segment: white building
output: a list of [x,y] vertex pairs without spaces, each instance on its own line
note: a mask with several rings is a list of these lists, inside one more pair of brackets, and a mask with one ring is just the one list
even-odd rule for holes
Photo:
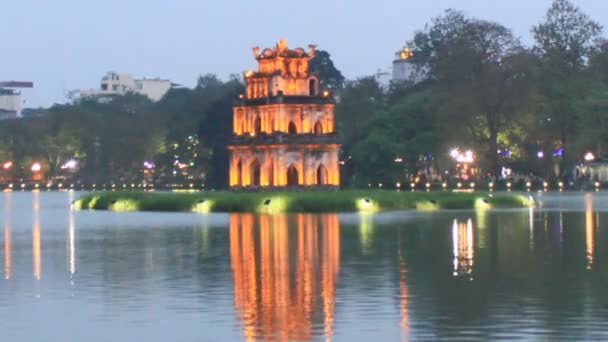
[[128,93],[133,93],[143,95],[156,102],[160,100],[171,88],[171,81],[157,78],[153,79],[136,79],[128,74],[119,74],[115,72],[109,72],[102,78],[101,82],[100,89],[96,90],[90,90],[80,91],[80,97],[88,97],[101,98],[114,96],[125,95]]
[[400,50],[395,53],[395,57],[393,63],[393,74],[392,81],[397,82],[410,81],[416,83],[421,81],[424,77],[424,72],[419,71],[414,63],[412,63],[411,59],[414,55],[413,51],[406,47]]
[[0,83],[0,119],[13,119],[21,117],[22,105],[23,105],[22,92],[17,89],[28,88],[33,88],[33,82],[5,81]]
[[391,78],[391,72],[389,68],[387,72],[386,70],[378,69],[374,76],[376,80],[382,89],[382,90],[386,92],[390,88]]

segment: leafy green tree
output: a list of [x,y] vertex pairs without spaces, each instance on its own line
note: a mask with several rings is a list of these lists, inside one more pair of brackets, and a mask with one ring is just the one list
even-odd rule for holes
[[554,133],[555,144],[561,146],[564,150],[564,156],[561,160],[561,174],[567,165],[576,159],[576,152],[570,149],[570,140],[577,134],[582,113],[579,106],[581,97],[585,95],[587,86],[581,73],[586,66],[585,62],[593,50],[593,43],[599,38],[602,28],[599,24],[591,19],[569,0],[555,0],[549,9],[543,22],[531,29],[535,40],[534,50],[542,59],[543,72],[539,82],[539,87],[544,97],[540,114],[546,118],[546,129]]
[[433,90],[438,109],[447,125],[464,128],[468,139],[459,134],[458,138],[462,141],[470,140],[482,150],[487,169],[497,175],[501,166],[499,154],[499,135],[505,131],[515,115],[518,103],[522,103],[527,75],[524,67],[528,55],[509,29],[497,23],[467,17],[462,13],[450,9],[444,16],[434,19],[431,25],[424,31],[417,33],[411,44],[414,49],[415,62],[422,68],[428,71],[429,78],[433,81]]
[[440,150],[439,131],[439,123],[432,107],[431,94],[429,90],[410,94],[398,104],[385,111],[379,113],[371,122],[366,129],[369,133],[366,138],[357,143],[353,149],[353,157],[351,162],[354,166],[353,184],[360,186],[381,183],[392,186],[397,182],[404,182],[406,174],[413,174],[423,165],[420,165],[421,160],[433,160]]
[[309,68],[311,72],[319,75],[321,87],[336,90],[342,89],[345,79],[341,72],[336,68],[329,53],[323,50],[317,50],[314,56],[309,63]]

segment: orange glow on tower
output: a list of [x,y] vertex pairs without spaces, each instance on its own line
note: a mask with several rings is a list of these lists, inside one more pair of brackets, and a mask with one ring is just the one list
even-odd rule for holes
[[230,164],[229,185],[234,188],[251,187],[320,186],[327,187],[338,187],[340,183],[338,161],[339,145],[334,125],[334,111],[335,103],[327,90],[320,90],[318,77],[309,71],[309,62],[315,52],[315,47],[311,44],[307,52],[303,48],[288,49],[285,40],[280,40],[274,48],[261,50],[257,47],[253,49],[254,56],[258,63],[258,71],[245,71],[246,92],[239,97],[233,111],[233,130],[234,138],[229,147],[230,153]]

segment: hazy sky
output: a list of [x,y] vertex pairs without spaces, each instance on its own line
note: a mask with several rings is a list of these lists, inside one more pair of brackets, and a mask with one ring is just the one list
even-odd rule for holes
[[[101,77],[109,70],[130,73],[138,77],[161,77],[191,87],[199,74],[214,73],[223,77],[255,67],[250,48],[254,46],[269,47],[283,36],[290,47],[306,46],[311,42],[330,52],[335,63],[348,79],[375,73],[376,69],[389,67],[395,52],[431,19],[449,8],[461,9],[473,16],[500,22],[511,28],[526,43],[531,43],[529,28],[541,20],[552,0],[370,0],[310,0],[306,1],[252,0],[228,0],[218,1],[196,0],[52,0],[6,0],[0,11],[0,24],[3,40],[0,63],[0,80],[26,80],[35,82],[35,89],[25,92],[28,107],[45,106],[64,101],[66,90],[97,88]],[[580,7],[603,25],[608,25],[608,0],[574,0]]]

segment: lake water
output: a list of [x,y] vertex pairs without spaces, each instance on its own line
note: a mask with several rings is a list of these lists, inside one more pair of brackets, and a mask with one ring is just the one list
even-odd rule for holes
[[484,212],[462,211],[385,213],[373,216],[349,214],[259,216],[243,214],[219,214],[207,215],[155,213],[71,212],[68,206],[79,194],[64,192],[38,193],[16,192],[0,194],[1,231],[0,259],[4,266],[0,283],[0,340],[5,341],[216,341],[291,340],[347,341],[454,340],[608,340],[608,194],[544,194],[539,198],[543,208]]

